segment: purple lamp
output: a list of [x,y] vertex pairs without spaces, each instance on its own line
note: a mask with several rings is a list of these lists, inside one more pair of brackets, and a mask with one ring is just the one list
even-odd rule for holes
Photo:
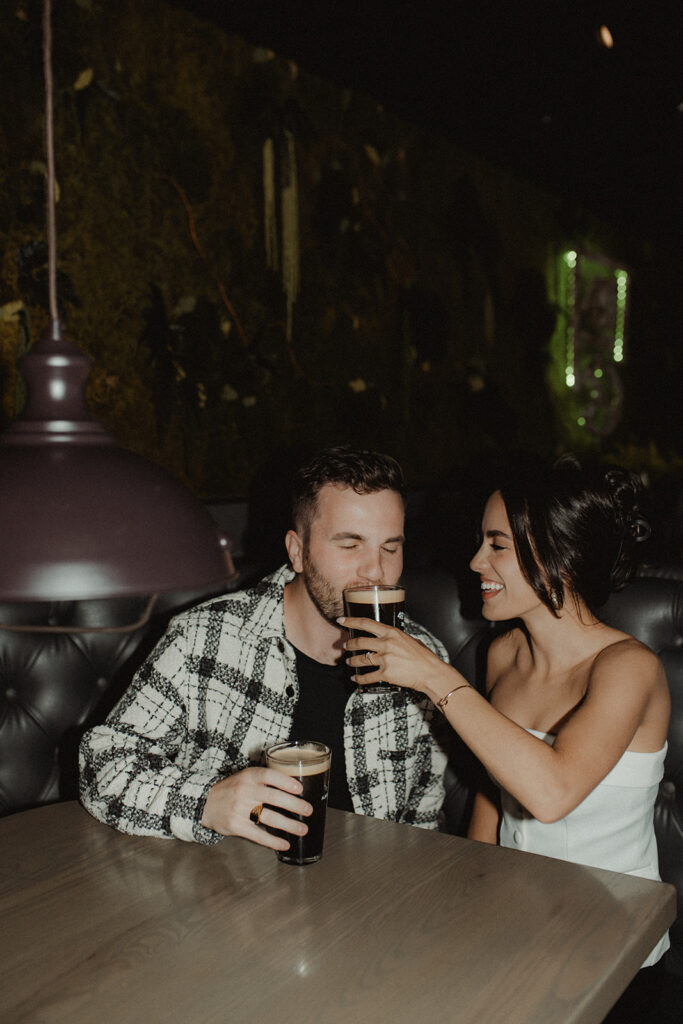
[[80,600],[150,594],[172,590],[193,590],[220,584],[230,576],[224,538],[218,532],[208,512],[185,487],[160,468],[120,446],[89,413],[83,391],[92,363],[74,344],[63,337],[57,310],[56,281],[55,180],[53,147],[50,0],[44,0],[44,59],[46,88],[47,216],[49,289],[51,326],[48,337],[33,346],[20,362],[29,393],[25,411],[0,438],[0,602]]

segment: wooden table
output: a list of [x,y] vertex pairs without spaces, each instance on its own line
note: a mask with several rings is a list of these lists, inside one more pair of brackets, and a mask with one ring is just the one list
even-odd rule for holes
[[675,915],[675,890],[670,886],[337,811],[329,812],[325,854],[320,864],[299,868],[279,864],[273,852],[235,838],[210,847],[168,840],[124,836],[93,820],[74,802],[9,816],[0,821],[0,1020],[6,1023],[109,1024],[262,1024],[266,1021],[416,1024],[439,1020],[464,1024],[600,1022]]

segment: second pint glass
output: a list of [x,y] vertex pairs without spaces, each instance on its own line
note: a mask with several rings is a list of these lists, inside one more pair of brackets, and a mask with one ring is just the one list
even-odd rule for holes
[[299,836],[274,829],[268,829],[274,834],[282,837],[290,842],[290,849],[283,852],[278,851],[277,856],[284,863],[302,865],[313,863],[321,859],[323,846],[331,759],[331,750],[325,744],[315,741],[284,741],[266,749],[266,765],[298,779],[302,783],[303,792],[299,795],[313,806],[313,813],[308,817],[298,816],[280,808],[274,808],[280,813],[288,817],[296,818],[308,825],[307,835]]

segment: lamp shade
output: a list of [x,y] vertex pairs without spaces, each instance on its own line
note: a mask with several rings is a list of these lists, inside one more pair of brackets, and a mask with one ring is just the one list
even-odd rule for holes
[[80,600],[149,594],[172,590],[195,589],[221,584],[229,575],[224,539],[217,530],[209,513],[182,484],[143,457],[122,448],[88,412],[83,389],[92,364],[73,343],[63,338],[58,321],[53,322],[50,336],[37,344],[20,361],[29,392],[25,411],[0,438],[0,601]]

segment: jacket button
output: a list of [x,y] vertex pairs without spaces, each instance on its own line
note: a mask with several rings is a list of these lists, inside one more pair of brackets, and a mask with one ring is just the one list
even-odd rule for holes
[[281,639],[277,641],[277,648],[279,652],[283,653],[285,648],[284,647],[284,643]]
[[288,697],[293,697],[295,692],[294,687],[290,684],[291,685],[287,685],[285,692]]
[[513,839],[516,845],[522,845],[523,836],[521,830],[515,830],[513,834]]

